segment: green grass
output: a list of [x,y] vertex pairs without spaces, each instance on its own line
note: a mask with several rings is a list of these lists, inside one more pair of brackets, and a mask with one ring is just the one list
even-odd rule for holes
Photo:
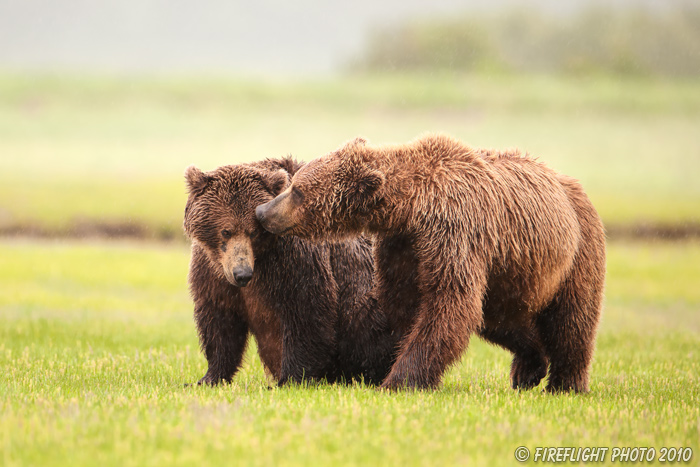
[[[253,345],[233,385],[216,388],[183,388],[183,383],[197,381],[207,367],[199,351],[185,280],[189,254],[183,244],[71,243],[0,240],[0,465],[32,465],[247,464],[513,464],[516,446],[691,446],[697,463],[700,444],[700,243],[610,244],[606,303],[589,395],[545,395],[539,390],[518,393],[508,389],[509,354],[476,339],[436,392],[387,394],[359,385],[349,387],[324,385],[270,389]],[[559,170],[581,179],[607,224],[700,222],[700,135],[700,82],[692,81],[620,80],[598,76],[577,79],[536,76],[475,76],[470,75],[354,76],[328,81],[266,82],[214,79],[133,79],[0,76],[0,229],[27,225],[55,233],[93,222],[139,224],[154,235],[178,235],[185,201],[183,169],[192,162],[204,169],[288,153],[307,161],[360,134],[377,143],[407,141],[427,131],[444,131],[479,147],[522,147]]]
[[477,147],[521,147],[561,171],[580,179],[608,224],[700,222],[700,187],[694,175],[700,170],[700,81],[621,80],[597,76],[577,79],[539,76],[481,76],[441,74],[403,76],[387,75],[345,77],[330,81],[260,82],[216,79],[133,79],[0,76],[0,227],[37,226],[50,231],[64,230],[84,221],[140,223],[152,233],[178,232],[185,200],[183,173],[186,166],[193,163],[204,169],[291,153],[307,161],[360,134],[377,143],[406,142],[428,131],[445,131]]
[[441,389],[427,392],[388,394],[358,385],[350,387],[327,385],[270,389],[258,358],[250,348],[243,368],[231,385],[215,388],[182,387],[203,375],[207,364],[199,353],[185,281],[189,254],[183,245],[0,241],[0,462],[4,465],[141,465],[146,464],[361,465],[493,465],[516,464],[513,454],[517,446],[635,446],[691,446],[695,452],[692,462],[697,466],[700,429],[700,288],[700,243],[610,244],[606,304],[592,375],[590,395],[546,395],[539,390],[516,392],[508,388],[509,354],[475,339],[460,363],[450,370]]

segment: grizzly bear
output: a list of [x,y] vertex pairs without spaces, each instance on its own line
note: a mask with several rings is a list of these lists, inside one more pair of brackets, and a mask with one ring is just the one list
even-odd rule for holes
[[258,207],[255,214],[269,232],[306,238],[345,238],[356,233],[375,233],[376,296],[391,328],[402,335],[397,358],[382,388],[429,388],[438,385],[446,368],[460,357],[474,333],[512,352],[511,379],[513,388],[530,388],[538,385],[549,369],[548,391],[588,391],[589,371],[601,309],[605,270],[605,236],[601,220],[577,181],[554,171],[517,150],[501,151],[475,149],[444,135],[429,135],[404,145],[372,147],[359,138],[309,163],[295,174],[289,187],[273,200]]
[[249,333],[255,337],[260,357],[266,369],[279,382],[326,379],[330,381],[360,379],[378,385],[388,373],[393,363],[396,341],[370,294],[373,286],[373,266],[370,241],[362,237],[340,242],[311,243],[292,237],[279,237],[264,230],[255,217],[255,207],[270,200],[283,190],[300,165],[290,158],[227,166],[205,173],[192,166],[187,169],[186,178],[189,194],[184,215],[184,229],[192,244],[189,284],[195,307],[194,313],[202,348],[208,361],[208,370],[198,384],[216,384],[222,381],[230,381],[240,366]]

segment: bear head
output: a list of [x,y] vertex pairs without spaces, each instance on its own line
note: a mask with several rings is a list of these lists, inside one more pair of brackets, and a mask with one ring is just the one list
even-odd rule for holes
[[189,193],[184,216],[184,230],[189,239],[202,247],[216,272],[234,286],[245,287],[253,277],[256,252],[265,247],[265,243],[270,241],[272,236],[262,228],[255,215],[255,207],[271,200],[286,188],[297,165],[291,158],[279,160],[268,160],[260,163],[223,166],[211,172],[204,172],[193,166],[188,167],[185,173],[186,182]]
[[379,170],[370,167],[371,149],[366,148],[366,141],[360,137],[334,151],[308,163],[294,175],[289,186],[274,199],[256,208],[256,216],[265,229],[277,235],[295,235],[305,238],[318,238],[326,236],[342,236],[360,233],[364,228],[367,217],[380,199],[385,177]]

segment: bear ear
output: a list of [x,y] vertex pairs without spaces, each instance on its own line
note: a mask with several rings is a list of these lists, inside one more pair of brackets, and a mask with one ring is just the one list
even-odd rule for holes
[[341,151],[346,151],[355,149],[361,147],[365,147],[367,143],[367,139],[360,137],[356,138],[348,141],[340,146],[338,150]]
[[203,172],[193,165],[191,165],[186,169],[185,173],[185,177],[188,188],[190,194],[194,195],[198,195],[202,193],[207,187],[210,181],[211,181],[211,177],[207,175]]
[[384,183],[385,177],[383,173],[374,169],[365,169],[360,174],[353,186],[351,195],[362,203],[366,202],[373,197],[377,193]]
[[365,163],[366,153],[365,148],[368,141],[362,137],[358,137],[349,141],[340,147],[336,152],[338,154],[342,157],[350,161],[354,164],[361,164]]
[[278,195],[285,190],[291,181],[291,176],[285,169],[280,169],[276,171],[266,174],[264,177],[265,184],[269,192],[274,196]]

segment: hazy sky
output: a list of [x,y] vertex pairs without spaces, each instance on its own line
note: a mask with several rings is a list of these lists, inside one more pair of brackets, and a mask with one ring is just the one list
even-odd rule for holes
[[[596,2],[589,0],[482,0],[468,1],[446,0],[369,0],[339,1],[303,0],[299,1],[263,0],[245,2],[217,0],[0,0],[0,70],[25,70],[170,73],[175,72],[195,73],[199,72],[261,75],[326,75],[338,70],[340,65],[361,50],[368,32],[378,25],[403,21],[409,18],[502,9],[511,6],[543,9],[562,14]],[[608,0],[605,4],[623,8],[632,5],[661,8],[675,0]]]

